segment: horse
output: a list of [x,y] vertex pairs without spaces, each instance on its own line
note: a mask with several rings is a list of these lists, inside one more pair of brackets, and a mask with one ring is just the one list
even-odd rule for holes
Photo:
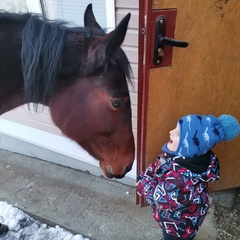
[[52,120],[65,136],[75,141],[92,156],[98,161],[104,175],[108,178],[122,178],[131,170],[134,159],[135,150],[131,116],[131,106],[128,85],[131,81],[132,73],[129,61],[121,47],[125,37],[130,17],[130,12],[125,16],[114,30],[108,33],[97,22],[92,10],[92,4],[88,4],[84,14],[84,27],[73,26],[68,22],[61,20],[50,20],[43,16],[31,13],[12,13],[1,11],[0,17],[0,115],[24,104],[33,103],[36,108],[40,104],[49,107]]

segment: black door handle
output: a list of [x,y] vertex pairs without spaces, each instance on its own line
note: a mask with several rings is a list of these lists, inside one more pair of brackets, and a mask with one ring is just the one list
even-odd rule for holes
[[186,48],[188,46],[188,42],[180,41],[181,40],[176,40],[171,38],[165,37],[160,34],[158,38],[159,38],[159,40],[160,44],[165,45],[167,45],[175,47]]
[[188,42],[186,42],[169,38],[165,36],[166,28],[166,21],[164,16],[159,16],[156,21],[155,37],[154,50],[154,57],[153,61],[155,65],[160,65],[163,59],[164,55],[164,46],[167,45],[175,47],[185,48],[188,46]]

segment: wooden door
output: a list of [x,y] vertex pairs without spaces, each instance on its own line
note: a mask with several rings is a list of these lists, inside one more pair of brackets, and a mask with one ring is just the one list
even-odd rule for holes
[[[195,113],[219,116],[223,113],[233,115],[240,121],[240,14],[240,0],[193,0],[189,1],[177,0],[149,0],[140,2],[139,27],[139,51],[144,53],[139,58],[139,72],[138,133],[138,172],[144,170],[150,162],[154,161],[161,150],[162,145],[169,140],[169,131],[174,128],[178,119],[182,116]],[[176,10],[176,19],[174,33],[174,38],[188,42],[189,46],[185,48],[172,48],[172,57],[170,65],[153,67],[152,61],[153,57],[152,48],[154,37],[152,33],[156,19],[156,13],[160,10],[172,10]],[[219,158],[221,166],[221,180],[210,184],[210,190],[214,191],[236,187],[240,186],[240,136],[238,138],[229,142],[220,142],[213,150]]]

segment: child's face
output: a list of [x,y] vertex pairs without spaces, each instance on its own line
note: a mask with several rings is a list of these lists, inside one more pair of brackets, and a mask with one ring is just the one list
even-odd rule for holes
[[179,142],[180,135],[180,131],[179,124],[177,124],[177,127],[169,132],[170,134],[170,140],[167,145],[168,149],[171,151],[175,152],[177,149]]

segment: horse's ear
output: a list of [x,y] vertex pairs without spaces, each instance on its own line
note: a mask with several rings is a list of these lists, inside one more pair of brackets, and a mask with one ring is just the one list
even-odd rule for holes
[[89,4],[86,9],[84,15],[84,26],[87,27],[93,28],[102,29],[100,25],[97,22],[93,13],[92,8],[92,4]]
[[106,66],[107,61],[110,59],[117,49],[119,49],[125,37],[128,25],[131,15],[129,12],[121,21],[116,28],[116,29],[106,35],[94,37],[89,47],[88,56],[88,62],[93,63],[94,68],[96,69],[100,67]]
[[121,21],[116,28],[116,29],[107,34],[103,36],[99,36],[94,38],[93,42],[91,43],[94,53],[95,51],[95,56],[98,54],[102,55],[100,56],[110,57],[121,45],[124,40],[126,33],[128,25],[131,15],[129,12]]
[[114,30],[105,36],[104,42],[106,43],[106,56],[109,56],[118,49],[121,45],[125,38],[126,33],[128,25],[131,15],[129,12],[121,21],[118,25],[115,30]]

